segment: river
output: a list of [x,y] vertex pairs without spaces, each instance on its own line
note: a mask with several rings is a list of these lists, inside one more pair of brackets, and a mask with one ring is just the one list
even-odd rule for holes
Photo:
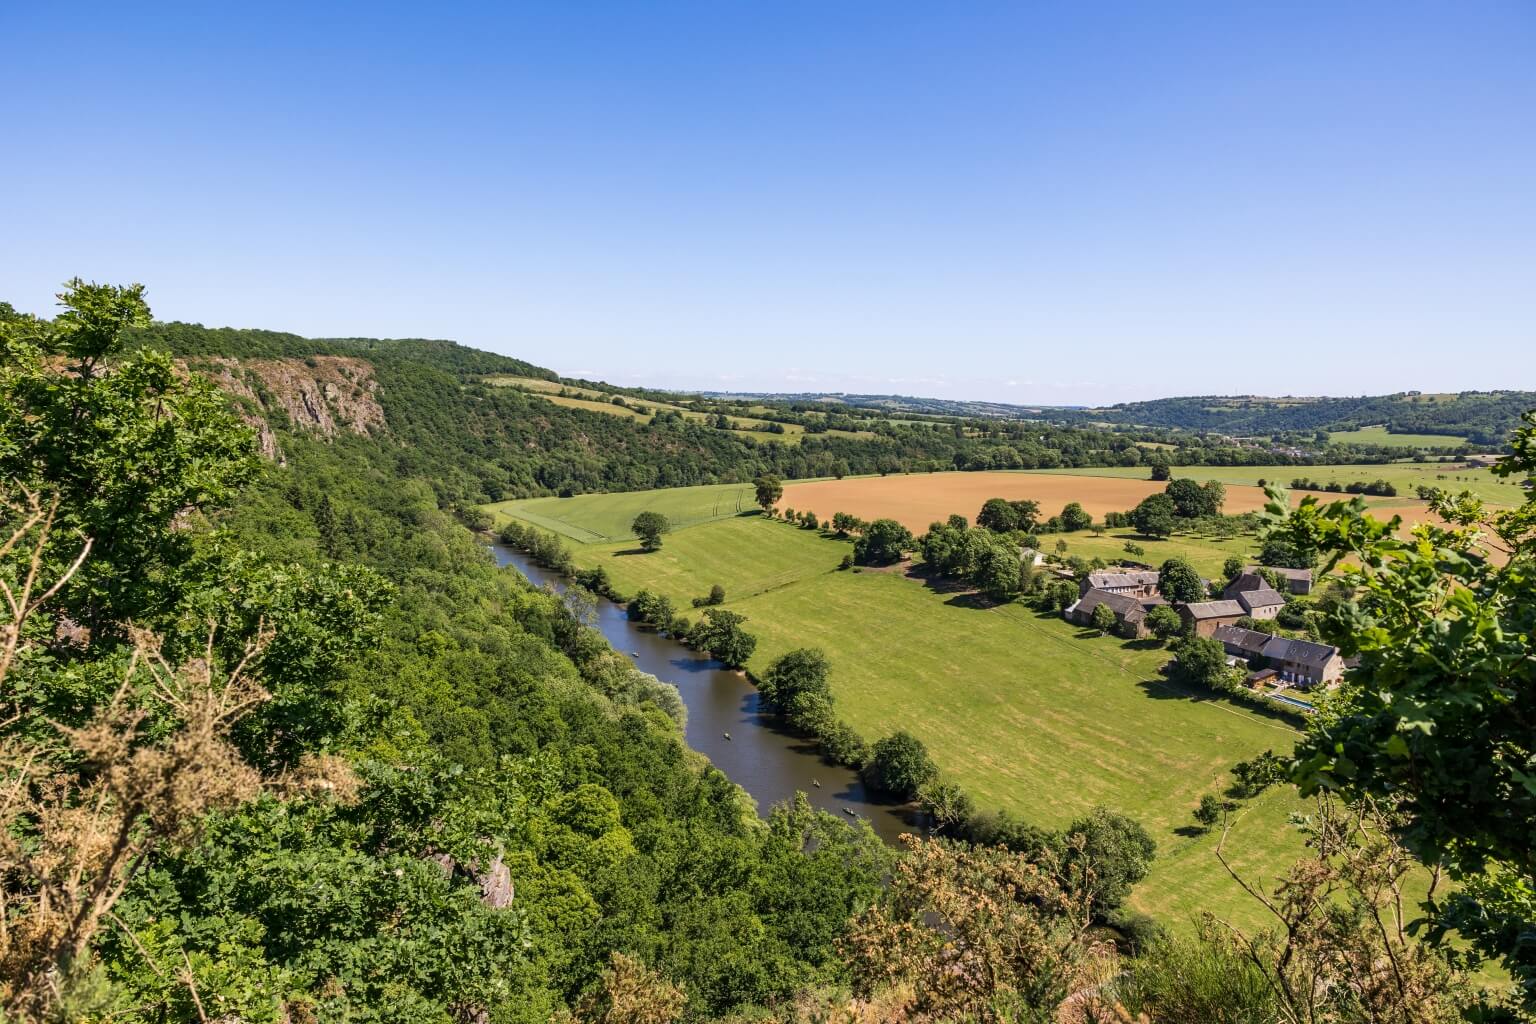
[[[857,775],[848,769],[826,763],[817,752],[814,743],[781,730],[774,720],[760,710],[758,693],[743,675],[628,620],[623,607],[600,597],[596,625],[614,649],[632,657],[636,667],[676,686],[688,709],[686,741],[753,797],[761,812],[803,790],[813,805],[848,819],[852,813],[869,821],[876,833],[890,843],[903,832],[919,831],[910,808],[872,801]],[[499,565],[516,569],[536,584],[564,588],[564,578],[531,562],[526,555],[501,543],[492,543],[491,548]]]

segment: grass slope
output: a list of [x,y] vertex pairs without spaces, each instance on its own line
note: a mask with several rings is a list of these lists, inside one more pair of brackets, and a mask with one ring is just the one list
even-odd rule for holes
[[[1153,645],[1089,636],[1059,619],[1016,606],[980,607],[965,595],[941,593],[898,571],[836,571],[849,544],[756,516],[733,516],[672,533],[658,552],[638,555],[629,540],[583,544],[573,550],[578,565],[606,567],[621,593],[646,588],[667,595],[689,616],[689,601],[719,582],[727,591],[726,606],[745,615],[760,646],[749,667],[760,673],[774,657],[796,647],[820,646],[833,660],[833,682],[840,713],[871,740],[903,727],[923,739],[946,774],[967,788],[982,806],[1007,808],[1043,825],[1059,826],[1099,803],[1137,816],[1156,837],[1160,851],[1152,875],[1136,892],[1135,905],[1178,926],[1208,908],[1249,924],[1258,920],[1259,907],[1248,903],[1213,856],[1215,837],[1183,832],[1201,795],[1226,789],[1230,764],[1268,749],[1288,750],[1296,737],[1291,726],[1227,703],[1181,692],[1156,674],[1168,655]],[[715,500],[708,487],[682,490],[507,503],[494,507],[499,516],[533,514],[591,535],[624,527],[641,507],[695,511]],[[1283,791],[1246,805],[1227,850],[1242,872],[1266,879],[1295,856],[1300,846],[1285,821],[1297,802]],[[546,511],[551,501],[564,506],[559,521]]]
[[582,543],[600,543],[634,540],[630,526],[635,516],[644,511],[655,511],[667,516],[675,529],[737,515],[740,510],[756,509],[754,487],[749,484],[723,484],[608,494],[588,494],[565,498],[539,498],[508,501],[485,506],[498,527],[511,516]]
[[1466,436],[1404,433],[1391,433],[1382,424],[1348,431],[1334,431],[1329,433],[1329,440],[1335,443],[1355,443],[1407,448],[1456,448],[1467,443]]

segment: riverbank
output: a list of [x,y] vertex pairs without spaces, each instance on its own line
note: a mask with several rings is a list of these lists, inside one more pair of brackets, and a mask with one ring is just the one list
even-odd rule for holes
[[[856,772],[824,761],[815,740],[790,734],[759,702],[758,694],[745,673],[730,669],[712,658],[689,649],[627,618],[623,605],[599,597],[596,626],[614,649],[631,657],[638,668],[676,686],[688,710],[685,738],[689,746],[702,754],[753,798],[761,813],[803,791],[814,806],[846,818],[865,818],[880,836],[893,844],[901,833],[922,831],[911,806],[887,804],[871,797]],[[535,584],[563,588],[567,581],[556,572],[537,565],[524,553],[499,542],[488,544],[499,566],[515,569]]]

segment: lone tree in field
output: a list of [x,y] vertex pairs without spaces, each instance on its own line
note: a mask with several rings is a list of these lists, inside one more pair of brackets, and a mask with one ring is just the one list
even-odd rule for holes
[[764,475],[757,477],[754,481],[756,502],[762,508],[765,513],[770,513],[782,496],[783,492],[783,485],[781,479],[774,475]]
[[663,515],[653,511],[645,511],[636,516],[631,525],[631,529],[640,540],[643,550],[654,551],[662,546],[661,536],[670,531],[670,521]]
[[1197,570],[1184,558],[1170,558],[1164,562],[1159,571],[1158,588],[1163,597],[1171,602],[1194,602],[1203,600],[1206,596],[1204,584]]
[[1171,469],[1170,464],[1165,460],[1161,459],[1150,463],[1150,479],[1153,481],[1169,481],[1171,474]]
[[1209,794],[1205,794],[1193,814],[1196,821],[1205,831],[1209,831],[1220,818],[1221,804],[1216,796]]

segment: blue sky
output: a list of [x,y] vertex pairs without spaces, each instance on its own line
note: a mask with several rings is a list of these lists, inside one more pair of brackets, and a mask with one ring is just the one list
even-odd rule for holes
[[550,3],[537,4],[213,4],[108,6],[0,3],[0,106],[9,146],[0,168],[0,297],[42,313],[66,277],[145,282],[158,317],[328,335],[449,337],[572,373],[630,383],[749,390],[840,390],[1091,404],[1186,393],[1349,393],[1536,386],[1536,3],[960,3],[836,2]]

